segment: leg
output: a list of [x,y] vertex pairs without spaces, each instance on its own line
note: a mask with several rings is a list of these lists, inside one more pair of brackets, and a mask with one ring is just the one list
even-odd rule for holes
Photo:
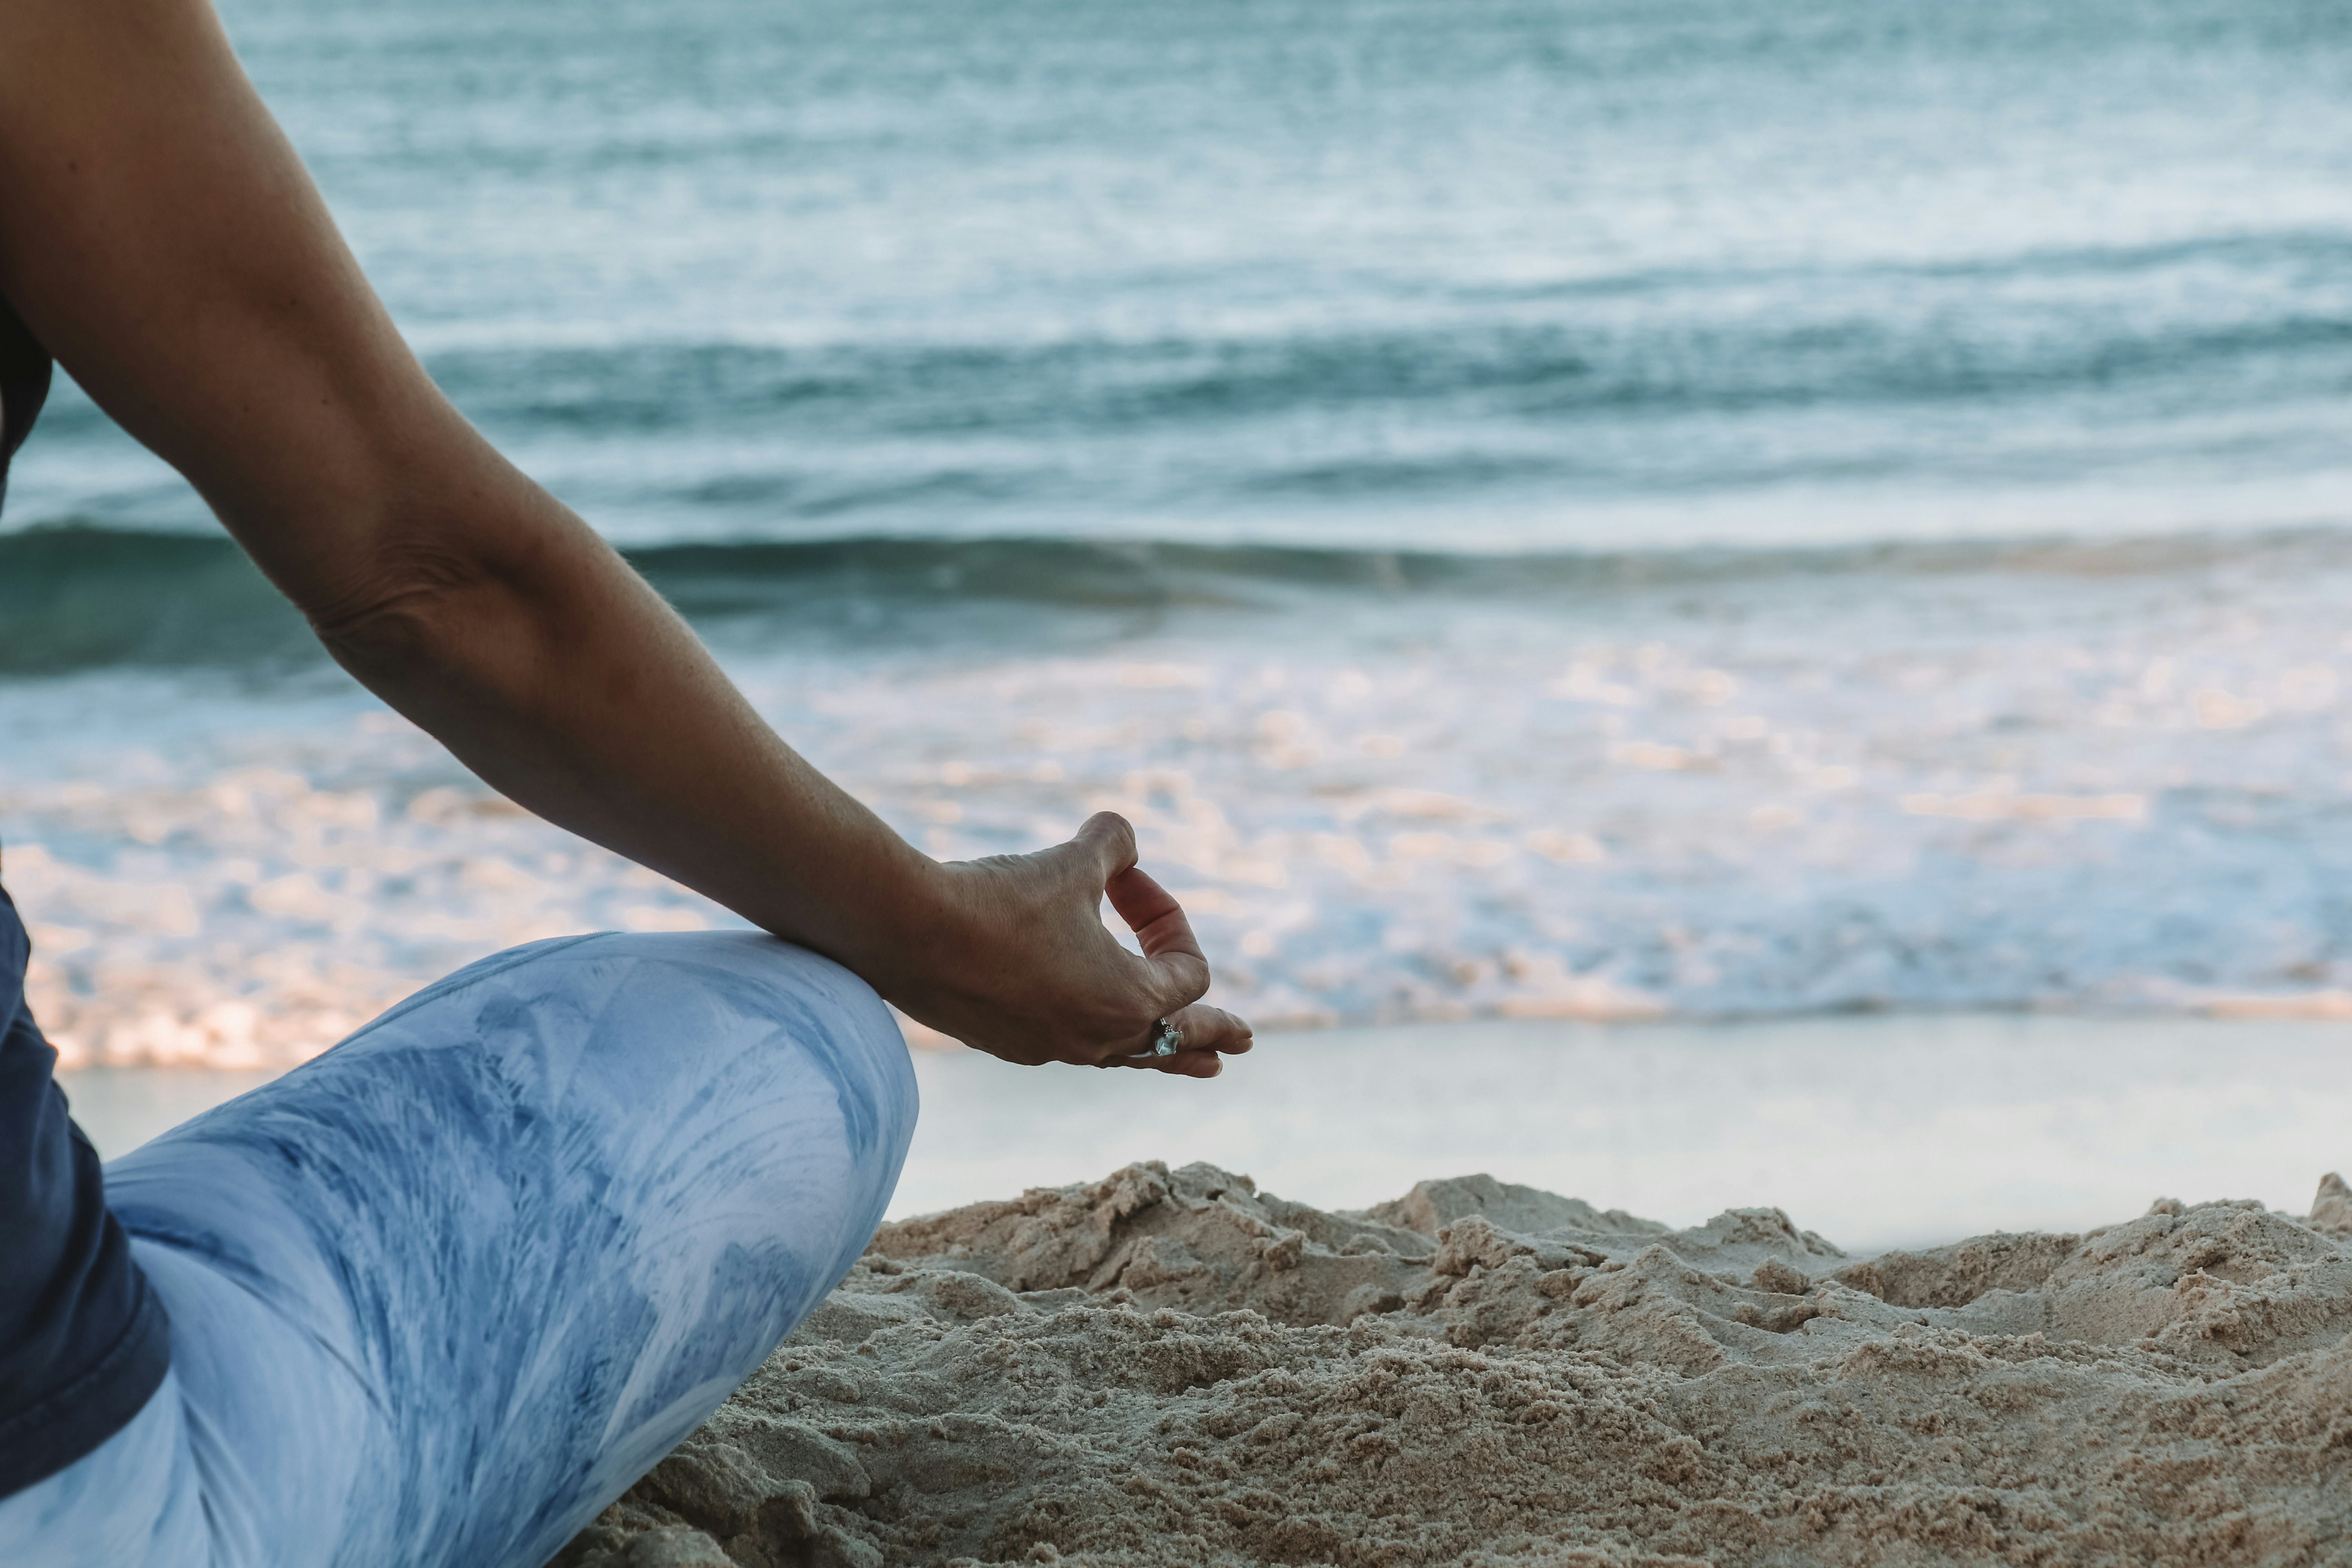
[[754,933],[567,938],[503,953],[444,980],[295,1073],[178,1128],[109,1169],[110,1200],[173,1317],[174,1373],[216,1549],[226,1565],[401,1563],[419,1568],[533,1568],[707,1415],[848,1269],[881,1217],[910,1139],[916,1104],[911,1069],[888,1012],[860,981],[830,962]]
[[131,1422],[75,1464],[25,1490],[0,1500],[0,1563],[57,1568],[212,1568],[215,1562],[177,1380],[170,1373]]

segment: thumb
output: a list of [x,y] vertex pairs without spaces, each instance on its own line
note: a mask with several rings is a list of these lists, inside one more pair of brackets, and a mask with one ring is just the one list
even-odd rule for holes
[[1113,879],[1137,864],[1138,849],[1133,826],[1125,817],[1112,811],[1097,812],[1082,825],[1071,843],[1091,860],[1097,889],[1107,887]]

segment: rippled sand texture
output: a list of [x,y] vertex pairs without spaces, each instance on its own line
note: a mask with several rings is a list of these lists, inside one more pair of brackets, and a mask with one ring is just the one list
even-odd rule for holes
[[2080,1235],[2000,1235],[1858,1261],[1771,1208],[1736,1209],[1684,1232],[1486,1176],[1432,1182],[1365,1212],[1326,1213],[1258,1192],[1245,1175],[1150,1163],[1081,1184],[887,1226],[845,1283],[726,1406],[557,1559],[565,1568],[975,1563],[2301,1563],[2342,1561],[2352,1532],[2352,1195],[2331,1175],[2309,1219],[2241,1202],[2157,1202],[2144,1216]]

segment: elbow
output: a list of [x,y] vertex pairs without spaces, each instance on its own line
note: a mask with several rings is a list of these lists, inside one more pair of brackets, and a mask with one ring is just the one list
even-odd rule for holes
[[381,551],[329,596],[301,606],[314,634],[336,661],[369,685],[406,673],[422,674],[458,663],[464,645],[501,618],[494,601],[502,595],[501,574],[474,554],[460,550],[419,548],[412,544]]
[[[596,635],[590,587],[582,581],[580,555],[560,527],[474,523],[400,529],[365,555],[331,597],[302,605],[313,631],[339,664],[387,699],[396,691],[428,703],[458,689],[516,702],[546,694],[556,675]],[[588,534],[588,551],[604,548]]]

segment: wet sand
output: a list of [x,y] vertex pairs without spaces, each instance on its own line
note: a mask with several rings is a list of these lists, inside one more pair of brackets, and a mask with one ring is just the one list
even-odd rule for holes
[[[1039,1186],[1085,1180],[1133,1160],[1209,1161],[1301,1202],[1339,1208],[1402,1192],[1423,1176],[1478,1172],[1686,1226],[1731,1205],[1779,1205],[1853,1251],[1944,1241],[1994,1229],[2078,1229],[2139,1210],[2158,1194],[2304,1204],[2316,1173],[2352,1163],[2352,1025],[2300,1022],[2041,1016],[1849,1016],[1729,1026],[1497,1023],[1276,1034],[1206,1086],[1132,1072],[1028,1071],[969,1052],[917,1052],[923,1119],[891,1213],[898,1218]],[[268,1076],[178,1069],[89,1069],[62,1076],[78,1116],[102,1152],[112,1155]]]

